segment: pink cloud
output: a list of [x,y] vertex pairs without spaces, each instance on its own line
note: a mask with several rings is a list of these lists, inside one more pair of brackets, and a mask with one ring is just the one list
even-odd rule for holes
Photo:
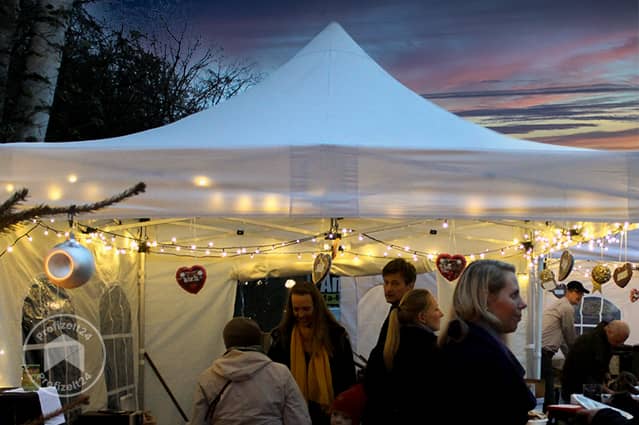
[[[431,63],[426,63],[426,59],[432,59],[432,55],[415,53],[395,63],[392,67],[405,84],[417,91],[442,91],[459,89],[470,85],[475,86],[484,81],[529,80],[534,82],[512,85],[513,88],[535,88],[540,85],[547,86],[550,79],[555,80],[558,85],[567,84],[563,80],[566,73],[572,71],[581,73],[587,65],[600,65],[638,56],[639,50],[639,40],[636,34],[630,31],[619,31],[610,33],[568,38],[560,42],[555,42],[524,48],[517,46],[506,47],[500,50],[492,49],[476,50],[470,54],[470,50],[464,52],[465,57],[455,60],[450,56],[440,57]],[[604,75],[593,75],[592,71],[587,71],[588,84],[611,82]],[[573,79],[570,84],[579,83]],[[592,48],[597,48],[597,52],[592,52]],[[617,46],[608,48],[604,46]]]
[[572,146],[597,149],[614,150],[635,150],[639,149],[639,129],[627,131],[623,131],[616,134],[599,132],[595,133],[575,134],[563,136],[558,136],[542,137],[531,139],[537,141],[568,146]]

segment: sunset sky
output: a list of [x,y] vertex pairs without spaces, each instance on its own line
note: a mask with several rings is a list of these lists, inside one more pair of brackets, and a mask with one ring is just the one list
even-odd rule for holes
[[175,29],[187,24],[191,37],[201,36],[206,45],[223,48],[227,58],[254,64],[255,70],[267,76],[290,58],[327,25],[332,21],[338,22],[371,57],[407,87],[460,116],[517,138],[569,145],[610,149],[639,149],[639,2],[635,0],[495,0],[491,1],[427,0],[307,0],[240,0],[224,2],[213,0],[113,0],[103,3],[99,13],[111,21],[146,30],[157,27],[155,12],[168,16]]

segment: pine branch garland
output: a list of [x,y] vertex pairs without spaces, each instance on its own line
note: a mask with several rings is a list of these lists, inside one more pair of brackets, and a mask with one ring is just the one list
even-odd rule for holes
[[28,194],[28,189],[23,188],[18,191],[14,192],[11,197],[0,206],[0,218],[11,213],[15,207],[17,205],[25,200]]
[[16,192],[5,202],[0,207],[0,233],[10,230],[20,222],[38,217],[74,213],[93,212],[104,208],[136,195],[144,192],[146,188],[145,183],[141,182],[121,193],[101,201],[95,203],[62,207],[50,207],[44,204],[31,208],[22,211],[14,212],[14,208],[26,199],[28,193],[28,189],[22,189]]

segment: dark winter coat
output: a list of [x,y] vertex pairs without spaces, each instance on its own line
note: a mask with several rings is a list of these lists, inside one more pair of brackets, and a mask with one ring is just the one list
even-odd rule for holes
[[458,424],[488,423],[492,425],[525,425],[528,420],[528,411],[535,408],[536,400],[524,381],[525,371],[517,359],[497,335],[483,327],[473,323],[468,323],[468,333],[463,335],[460,321],[456,320],[449,324],[448,337],[442,347],[443,393],[449,398],[454,395],[456,401],[451,408],[450,402],[440,404],[440,417],[447,417],[447,423]]
[[434,403],[436,402],[440,379],[438,375],[441,366],[435,333],[417,325],[405,325],[400,328],[400,343],[393,362],[393,367],[391,371],[387,371],[383,359],[383,345],[374,349],[369,359],[366,372],[367,400],[364,424],[389,424],[428,423],[428,419],[434,412]]
[[588,383],[597,384],[604,384],[609,370],[609,365],[612,355],[612,347],[608,341],[604,327],[608,324],[602,321],[595,329],[578,337],[573,345],[566,358],[563,366],[561,379],[562,389],[562,395],[565,400],[569,400],[571,394],[576,393],[581,394],[583,391],[583,385]]

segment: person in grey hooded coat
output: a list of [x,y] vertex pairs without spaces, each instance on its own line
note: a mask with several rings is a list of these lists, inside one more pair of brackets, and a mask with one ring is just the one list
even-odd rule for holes
[[224,327],[223,336],[227,351],[199,376],[195,391],[191,425],[273,425],[310,425],[311,421],[305,400],[288,368],[284,365],[274,362],[261,351],[262,333],[257,323],[250,319],[242,317],[235,317]]

